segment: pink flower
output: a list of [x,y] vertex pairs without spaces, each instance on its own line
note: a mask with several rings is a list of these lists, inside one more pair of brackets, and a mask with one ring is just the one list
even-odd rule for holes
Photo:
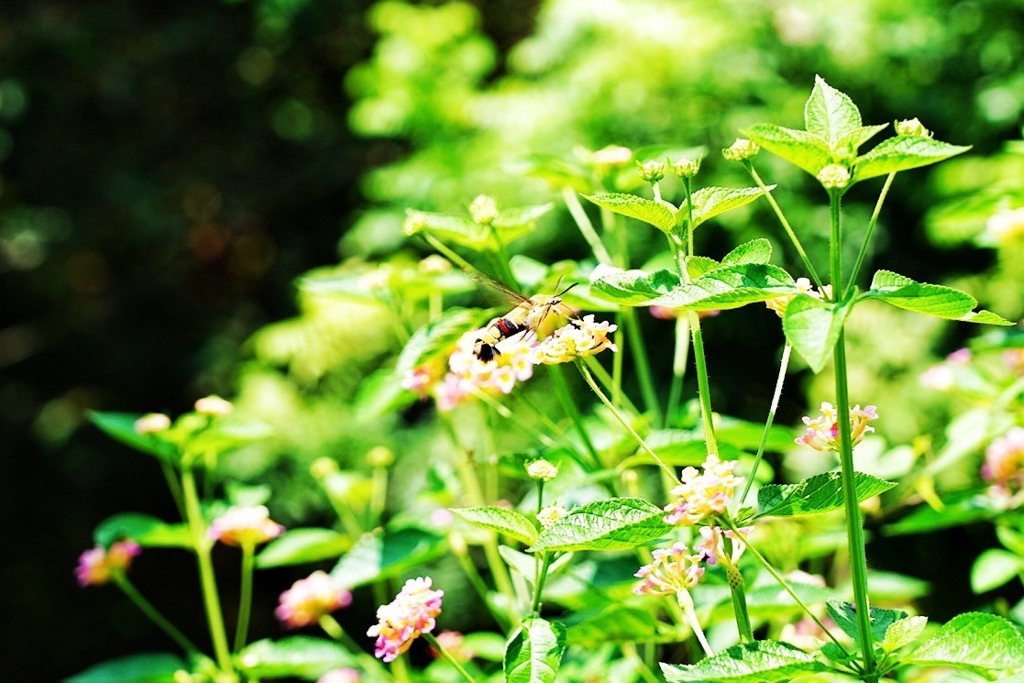
[[952,365],[961,366],[968,364],[972,359],[972,352],[966,348],[961,348],[947,355],[946,362]]
[[241,506],[233,506],[222,515],[214,519],[208,530],[209,537],[229,545],[240,546],[264,543],[281,535],[285,530],[283,526],[272,521],[269,516],[269,511],[264,505],[247,507]]
[[431,590],[432,582],[428,576],[408,580],[401,591],[391,603],[379,607],[377,613],[379,623],[368,630],[367,635],[376,637],[375,656],[386,662],[391,662],[409,649],[413,640],[423,633],[430,633],[436,625],[435,619],[441,613],[443,590]]
[[428,367],[424,365],[420,365],[408,371],[403,378],[401,385],[404,389],[417,393],[421,399],[426,398],[428,389],[434,380],[433,374]]
[[[731,530],[723,530],[718,527],[706,526],[700,528],[701,541],[693,548],[708,566],[715,566],[721,557],[728,559],[728,564],[737,564],[746,547],[745,543],[738,541],[735,533]],[[738,529],[744,538],[750,535],[754,529],[753,525]],[[723,537],[733,540],[731,553],[726,554]]]
[[323,571],[315,571],[309,577],[296,581],[291,588],[281,593],[279,605],[275,610],[275,615],[288,628],[302,627],[315,622],[322,616],[340,608],[346,607],[353,601],[351,592],[336,585],[331,577]]
[[985,479],[1004,491],[1008,489],[1008,484],[1015,483],[1019,486],[1024,478],[1024,427],[1013,427],[1003,436],[993,440],[985,450],[985,461],[982,467],[982,474]]
[[335,669],[326,673],[317,680],[317,683],[359,683],[362,679],[361,673],[357,670],[349,668]]
[[[436,637],[439,644],[455,659],[459,661],[467,661],[475,657],[475,653],[470,647],[465,644],[465,637],[461,632],[447,630],[438,633]],[[442,654],[431,646],[431,651],[435,658],[439,658]]]
[[[838,439],[839,435],[838,420],[835,408],[829,402],[822,402],[821,407],[821,416],[813,419],[806,416],[802,418],[804,423],[808,427],[804,435],[795,439],[795,443],[806,445],[818,451],[839,451]],[[868,421],[878,418],[875,406],[869,404],[862,410],[859,404],[851,408],[849,412],[852,445],[857,445],[867,433],[873,432],[874,428],[868,425]]]
[[689,553],[685,543],[677,543],[669,548],[654,550],[652,563],[641,567],[634,576],[643,579],[632,591],[638,595],[673,595],[697,585],[706,570],[700,564],[701,556]]
[[144,435],[157,433],[169,429],[171,425],[171,420],[167,415],[160,413],[149,413],[141,417],[134,422],[134,430],[137,434]]
[[97,545],[93,548],[82,553],[75,571],[79,586],[101,585],[110,581],[114,576],[125,573],[129,567],[134,557],[141,553],[141,548],[136,542],[129,540],[114,542],[109,549],[104,549],[102,545]]
[[693,467],[686,467],[681,474],[681,484],[673,489],[670,493],[678,499],[664,508],[669,514],[664,517],[664,523],[672,525],[695,525],[710,515],[723,512],[734,494],[735,488],[742,479],[731,474],[738,461],[721,461],[717,455],[709,454],[704,462],[702,473]]

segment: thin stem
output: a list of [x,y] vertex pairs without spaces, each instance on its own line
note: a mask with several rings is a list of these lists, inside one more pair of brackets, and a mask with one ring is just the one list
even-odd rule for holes
[[218,665],[225,673],[233,673],[233,668],[211,558],[211,543],[206,536],[206,526],[201,514],[194,473],[190,466],[182,470],[182,486],[187,517],[187,522],[191,531],[193,545],[197,558],[204,604],[209,628]]
[[678,604],[682,609],[687,621],[691,627],[702,649],[707,657],[712,657],[714,654],[704,634],[696,614],[693,601],[688,591],[684,590],[678,590],[676,594]]
[[579,201],[577,194],[572,188],[567,186],[562,191],[563,200],[582,235],[587,242],[599,263],[609,265],[613,263],[612,257],[596,232],[593,225]]
[[181,486],[176,473],[172,465],[168,461],[160,459],[161,468],[166,480],[177,510],[182,519],[186,518],[186,513],[182,496]]
[[636,662],[641,677],[648,683],[660,683],[660,680],[653,672],[637,651],[636,644],[632,642],[624,642],[621,644],[622,654]]
[[654,423],[659,426],[662,422],[662,417],[648,357],[642,336],[637,316],[634,308],[628,308],[623,311],[623,317],[630,346],[634,349],[633,354],[634,364],[638,377],[641,391],[646,409],[654,414]]
[[255,549],[253,543],[245,543],[241,546],[242,552],[242,561],[239,612],[237,619],[233,653],[239,652],[246,643],[251,610],[252,596],[252,584],[254,564],[254,555]]
[[726,570],[738,577],[738,581],[731,575],[729,581],[736,624],[742,642],[753,642],[754,640],[745,594],[743,578],[736,566],[730,566]]
[[823,282],[808,257],[802,245],[772,194],[748,160],[744,163],[752,178],[762,191],[790,239],[808,272],[820,290],[823,285]]
[[534,594],[531,609],[532,614],[535,616],[540,616],[541,598],[544,584],[550,564],[552,560],[553,553],[549,552],[542,553],[542,563],[539,575],[534,588]]
[[480,271],[446,245],[432,235],[425,231],[418,233],[429,245],[442,254],[451,261],[470,273],[476,273]]
[[520,287],[519,283],[511,269],[510,260],[505,246],[500,234],[495,226],[491,223],[490,230],[497,249],[493,252],[498,270],[502,273],[508,285],[518,291]]
[[331,615],[325,614],[319,618],[318,623],[325,633],[346,647],[360,662],[365,669],[374,669],[380,674],[390,678],[385,666],[374,657],[370,655],[357,643],[351,637]]
[[757,470],[762,460],[767,441],[776,412],[780,398],[792,349],[791,345],[787,343],[784,348],[773,396],[768,415],[753,465],[749,474],[742,493],[738,500],[738,505],[742,505],[746,499],[756,475]]
[[431,633],[422,633],[423,637],[461,674],[464,679],[470,683],[476,683],[476,681],[462,666],[437,640]]
[[592,442],[577,406],[573,401],[562,368],[558,365],[549,365],[551,375],[555,389],[565,411],[572,421],[585,447],[593,461],[593,466],[597,469],[601,469],[603,465],[599,454]]
[[848,537],[852,579],[866,678],[868,683],[876,681],[867,574],[865,543],[861,516],[857,496],[849,417],[849,404],[844,332],[840,333],[835,349],[835,371],[842,485]]
[[112,578],[118,586],[147,617],[181,647],[186,653],[200,653],[199,648],[195,645],[160,613],[134,586],[123,573],[115,573]]
[[689,328],[689,315],[680,315],[676,317],[675,338],[675,346],[673,358],[673,375],[666,414],[666,425],[671,427],[679,406],[688,357],[690,335]]
[[722,515],[719,519],[734,532],[736,539],[743,543],[747,550],[771,575],[794,600],[797,604],[827,636],[831,640],[841,649],[846,652],[845,648],[822,623],[819,619],[799,597],[788,583],[748,540],[744,537],[731,519]]
[[501,417],[511,421],[513,425],[518,428],[526,434],[536,439],[549,448],[555,446],[554,441],[549,437],[538,430],[529,422],[521,420],[516,420],[511,410],[481,389],[473,387],[473,395],[491,408]]
[[[619,335],[617,340],[619,349],[613,356],[613,366],[610,385],[595,371],[602,383],[611,391],[613,401],[616,406],[621,406],[626,398],[622,388],[623,367],[627,343],[626,336]],[[615,322],[617,329],[622,329],[623,319],[621,312],[615,312]],[[595,365],[604,371],[597,360],[588,356],[587,361],[593,371]]]
[[371,517],[371,527],[381,522],[386,505],[388,484],[388,467],[378,465],[373,467],[372,472],[372,485],[370,511]]
[[[535,405],[533,401],[528,398],[525,391],[518,391],[513,394],[520,404],[526,407],[551,434],[562,436],[564,431],[558,427],[547,414]],[[586,468],[590,469],[590,463],[586,463],[580,462],[580,454],[576,446],[567,440],[563,440],[562,445],[574,454],[574,459]],[[552,446],[558,445],[552,438]]]
[[[614,395],[616,386],[614,377],[611,377],[595,356],[586,356],[583,360],[604,389]],[[623,406],[633,413],[639,415],[641,413],[629,398],[625,394],[621,394],[621,399],[615,406]],[[621,337],[618,342],[620,349],[619,353],[615,354],[615,360],[621,360],[623,341]]]
[[841,195],[838,189],[829,190],[830,202],[830,277],[832,288],[832,300],[836,301],[840,295],[844,293],[842,287],[842,233],[841,210]]
[[680,483],[673,469],[666,464],[646,443],[600,389],[583,363],[577,361],[576,365],[580,372],[591,389],[612,413],[615,417],[635,439],[642,450],[647,453],[670,479],[676,484]]
[[866,254],[870,240],[877,223],[881,209],[889,190],[895,176],[897,172],[893,172],[888,175],[875,205],[872,215],[870,219],[859,251],[854,264],[846,289],[843,294],[844,301],[849,296],[855,283]]

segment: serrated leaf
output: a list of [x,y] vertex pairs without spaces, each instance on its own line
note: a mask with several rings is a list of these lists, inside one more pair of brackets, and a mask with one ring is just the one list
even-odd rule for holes
[[599,298],[622,305],[635,306],[647,305],[647,302],[664,295],[680,285],[679,277],[668,270],[659,270],[651,274],[638,270],[624,270],[601,264],[592,272],[590,285],[592,294]]
[[697,310],[731,309],[783,295],[797,293],[795,281],[783,269],[767,264],[748,263],[732,266],[725,266],[712,270],[702,277],[685,284],[681,284],[669,292],[649,301],[648,304]]
[[[758,512],[756,517],[771,516],[802,516],[822,513],[842,508],[844,503],[842,485],[842,476],[840,472],[827,472],[810,477],[796,484],[782,485],[763,485],[758,492]],[[861,502],[892,488],[898,484],[859,472],[854,472],[857,500]]]
[[875,298],[902,309],[942,318],[970,322],[1001,325],[1013,325],[990,311],[971,311],[978,302],[972,295],[950,287],[918,282],[908,277],[886,270],[880,270],[875,273],[870,289],[859,298]]
[[406,343],[395,364],[395,373],[401,376],[434,356],[447,350],[467,331],[479,325],[481,321],[480,311],[455,307],[444,311],[441,317],[422,326],[414,332]]
[[786,643],[772,640],[763,640],[733,646],[718,654],[691,665],[674,665],[661,663],[661,669],[668,683],[683,681],[709,681],[725,683],[768,683],[787,680],[804,673],[811,673],[825,670],[824,665],[816,661],[814,656]]
[[[749,204],[762,196],[763,192],[759,187],[749,188],[706,187],[692,193],[693,215],[693,229],[711,218],[733,209]],[[687,208],[685,202],[679,210],[680,214],[686,215]],[[768,190],[774,189],[776,185],[769,185]]]
[[853,301],[839,304],[831,304],[807,295],[800,295],[788,303],[783,321],[783,327],[787,340],[808,364],[815,373],[820,372],[831,357],[846,320],[853,309]]
[[563,625],[538,618],[525,619],[508,641],[503,664],[506,683],[554,683],[566,646],[566,630]]
[[185,523],[169,524],[153,516],[142,513],[125,512],[117,514],[101,522],[94,531],[94,539],[96,543],[108,548],[114,542],[123,539],[130,539],[145,547],[178,547],[193,548],[191,533]]
[[353,655],[340,645],[329,640],[305,636],[294,636],[278,640],[265,639],[250,644],[236,655],[238,666],[245,674],[252,678],[289,678],[293,677],[314,679],[333,669],[353,666],[355,662]]
[[615,213],[640,220],[649,224],[668,234],[672,232],[676,225],[676,208],[667,203],[644,198],[629,193],[607,193],[598,195],[583,195],[588,200]]
[[444,552],[444,538],[417,528],[407,528],[394,531],[365,534],[337,564],[331,571],[331,575],[342,587],[351,588],[385,578],[397,576],[414,567],[424,564]]
[[543,531],[531,551],[546,550],[574,551],[579,550],[617,550],[633,548],[661,537],[667,533],[670,528],[663,522],[664,510],[642,499],[630,498],[613,498],[608,500],[594,502],[573,509],[558,522]]
[[711,258],[697,255],[686,257],[687,272],[691,279],[695,279],[701,277],[708,272],[721,266],[721,263]]
[[832,163],[832,155],[828,143],[821,137],[812,133],[769,124],[757,124],[741,131],[747,137],[768,151],[790,162],[809,173],[816,176],[823,167]]
[[827,84],[820,76],[816,76],[814,88],[805,105],[805,126],[807,131],[819,135],[830,145],[834,147],[846,135],[862,127],[862,119],[858,109],[849,96]]
[[1013,553],[1002,549],[990,549],[985,551],[977,558],[972,567],[970,578],[972,590],[976,593],[982,593],[997,588],[1014,579],[1024,570],[1024,560]]
[[948,665],[986,670],[1015,669],[1024,666],[1024,635],[1009,621],[996,615],[979,613],[965,613],[955,617],[944,625],[928,640],[911,653],[905,661],[929,665]]
[[255,558],[255,565],[260,568],[267,568],[306,563],[336,558],[352,546],[352,539],[348,536],[330,529],[320,528],[297,528],[287,530],[284,534],[268,543]]
[[910,644],[917,640],[927,625],[928,618],[924,616],[915,616],[896,620],[886,630],[881,645],[885,650],[890,652]]
[[836,151],[841,153],[847,150],[854,154],[860,146],[886,128],[890,124],[878,124],[880,125],[863,126],[851,131],[838,140],[834,147]]
[[134,427],[136,421],[141,418],[141,414],[89,411],[88,415],[90,420],[101,430],[116,440],[144,453],[172,463],[178,463],[178,452],[175,446],[154,434],[137,434]]
[[971,146],[959,146],[920,136],[897,135],[882,142],[865,154],[857,158],[853,176],[855,182],[899,171],[930,165],[970,150]]
[[764,238],[758,238],[742,244],[737,247],[724,256],[721,262],[723,266],[736,265],[751,263],[766,264],[769,262],[772,254],[772,247],[770,241]]
[[179,656],[168,653],[142,653],[115,659],[97,664],[77,674],[65,679],[65,683],[172,683],[175,671],[186,668],[186,664]]
[[525,515],[514,510],[493,506],[471,508],[453,509],[451,511],[470,522],[487,529],[501,533],[527,544],[533,544],[537,539],[537,532],[535,527]]
[[[841,629],[859,644],[861,643],[861,637],[858,618],[855,605],[841,601],[831,600],[826,603],[827,612]],[[872,637],[874,643],[883,640],[887,630],[892,624],[908,616],[905,611],[896,609],[886,609],[870,606],[870,618]]]

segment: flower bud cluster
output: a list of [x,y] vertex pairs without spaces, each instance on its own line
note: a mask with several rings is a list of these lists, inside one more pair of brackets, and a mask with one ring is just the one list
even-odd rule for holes
[[913,136],[931,138],[933,134],[915,117],[914,119],[898,121],[895,124],[896,134],[906,136]]
[[822,168],[817,174],[817,178],[824,188],[829,189],[836,189],[845,188],[849,183],[851,179],[851,173],[847,167],[837,164],[831,164]]
[[637,160],[636,163],[640,177],[645,181],[652,184],[657,182],[664,178],[666,171],[666,163],[655,160],[642,161]]
[[164,431],[170,428],[171,424],[171,420],[167,415],[160,413],[149,413],[136,420],[133,426],[136,433],[141,435],[152,434]]
[[436,625],[435,619],[441,613],[443,591],[431,589],[432,583],[430,578],[421,577],[408,580],[401,591],[391,603],[379,607],[377,613],[379,623],[368,629],[367,636],[376,637],[375,656],[386,662],[391,662],[409,649],[413,640],[423,633],[430,633]]
[[99,585],[107,583],[116,575],[123,575],[129,567],[135,556],[140,555],[141,549],[137,543],[131,540],[124,540],[113,543],[108,549],[99,544],[81,554],[75,571],[77,580],[80,586]]
[[352,603],[352,595],[350,591],[337,585],[328,573],[317,570],[308,577],[294,582],[291,588],[281,593],[278,606],[275,610],[275,615],[288,628],[302,627],[316,622],[323,616],[337,609],[346,607]]
[[717,455],[709,454],[702,466],[703,472],[693,467],[686,467],[681,474],[681,484],[670,492],[677,499],[663,509],[668,513],[664,518],[665,524],[689,526],[697,525],[711,515],[724,512],[741,479],[732,473],[738,461],[722,461]]
[[543,529],[546,529],[559,521],[566,516],[567,511],[559,505],[553,505],[544,508],[538,512],[537,519]]
[[698,174],[701,164],[701,159],[690,159],[685,158],[672,162],[668,162],[668,168],[673,174],[681,178],[692,178]]
[[264,505],[256,506],[233,506],[223,514],[213,520],[208,530],[208,536],[212,539],[232,546],[254,546],[268,541],[281,535],[285,530],[283,526],[271,520],[269,516],[269,511]]
[[558,473],[557,467],[548,461],[543,459],[539,459],[529,463],[526,467],[527,474],[530,478],[546,482],[550,481],[556,477]]
[[[830,451],[839,452],[839,432],[837,412],[830,402],[822,402],[821,407],[821,415],[813,419],[807,416],[801,418],[807,427],[805,434],[795,439],[795,443],[806,445],[818,451]],[[875,431],[867,422],[878,418],[875,406],[867,404],[862,410],[859,404],[851,408],[849,412],[852,445],[857,445],[866,434]]]
[[469,211],[473,220],[477,223],[485,225],[491,224],[498,217],[498,210],[496,201],[491,197],[487,195],[478,195],[470,205]]
[[233,412],[234,408],[232,403],[216,395],[213,395],[198,399],[195,403],[195,411],[200,414],[212,417],[224,416]]
[[758,144],[748,139],[741,138],[737,138],[731,146],[722,150],[723,157],[727,160],[740,162],[750,159],[758,153],[760,149]]

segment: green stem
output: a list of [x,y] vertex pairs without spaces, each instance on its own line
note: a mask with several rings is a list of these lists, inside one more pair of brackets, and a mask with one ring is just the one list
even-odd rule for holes
[[623,311],[623,318],[629,343],[633,350],[634,367],[639,379],[641,392],[646,410],[653,413],[655,425],[661,425],[662,417],[648,357],[642,336],[636,312],[633,308],[628,308]]
[[469,273],[479,273],[478,269],[463,258],[446,245],[426,231],[418,233],[428,244],[437,251]]
[[660,680],[653,672],[637,651],[636,644],[632,642],[625,642],[621,644],[623,655],[633,660],[637,665],[641,677],[648,683],[660,683]]
[[457,670],[468,683],[476,683],[476,681],[462,666],[437,640],[431,633],[422,633],[423,637]]
[[683,589],[677,591],[676,595],[678,604],[681,608],[702,649],[707,657],[712,657],[714,654],[707,640],[697,617],[693,601],[687,590]]
[[172,624],[147,600],[141,594],[127,578],[123,573],[115,573],[112,578],[118,586],[137,607],[144,614],[182,648],[186,653],[199,653],[200,651],[183,633]]
[[590,438],[578,408],[572,399],[564,373],[559,365],[549,365],[551,375],[555,389],[565,411],[572,421],[585,447],[593,461],[593,466],[597,469],[601,469],[603,464],[599,454]]
[[740,637],[742,642],[753,642],[754,638],[747,606],[744,587],[744,581],[737,567],[730,565],[726,570],[730,574],[729,580],[735,619]]
[[596,232],[593,225],[579,201],[577,194],[573,189],[567,186],[562,191],[563,199],[571,215],[585,240],[586,240],[598,262],[607,265],[611,265],[613,261],[605,246]]
[[844,503],[846,518],[854,597],[857,613],[867,683],[872,683],[876,681],[868,588],[865,543],[861,516],[857,496],[849,417],[849,404],[844,332],[840,332],[834,354],[841,471]]
[[[613,357],[612,374],[610,378],[610,384],[598,375],[599,380],[611,391],[613,401],[616,406],[621,406],[626,398],[622,389],[623,366],[627,344],[627,340],[625,336],[620,335],[617,340],[618,346],[618,352]],[[615,312],[615,324],[617,329],[622,329],[623,319],[621,312]],[[595,365],[603,370],[597,360],[588,356],[587,361],[593,371]]]
[[518,428],[526,434],[536,439],[549,448],[555,447],[555,442],[549,437],[535,428],[531,423],[521,420],[516,420],[511,410],[481,389],[474,387],[473,391],[473,395],[491,408],[501,417],[511,421],[513,425]]
[[172,465],[167,460],[161,460],[161,468],[166,480],[177,510],[182,519],[186,518],[186,513],[183,501],[181,486],[176,473]]
[[666,426],[673,427],[673,420],[678,410],[687,363],[690,337],[689,328],[689,315],[677,314],[675,332],[675,346],[673,358],[673,375],[666,414]]
[[535,616],[540,616],[541,599],[543,588],[549,567],[554,553],[546,552],[541,555],[543,555],[542,563],[539,575],[534,588],[534,594],[531,609],[532,614]]
[[762,460],[766,444],[780,399],[792,349],[791,345],[787,343],[784,348],[777,379],[769,412],[754,461],[743,490],[737,504],[741,506],[746,499],[755,478],[756,472]]
[[201,514],[194,473],[190,466],[182,470],[182,486],[188,523],[192,536],[193,545],[197,558],[203,597],[211,638],[219,668],[228,674],[233,674],[233,666],[229,649],[211,558],[212,544],[206,536],[206,526]]
[[673,469],[666,464],[646,443],[642,437],[638,434],[624,417],[599,388],[590,373],[582,362],[577,362],[576,366],[591,389],[612,413],[617,420],[634,438],[642,450],[647,453],[669,478],[676,484],[680,483]]
[[808,257],[802,245],[772,194],[753,167],[752,163],[748,160],[744,164],[755,182],[762,191],[787,234],[811,277],[820,290],[823,286],[823,282]]
[[374,466],[372,470],[372,486],[370,512],[371,512],[371,527],[380,524],[386,506],[388,483],[388,468],[383,466]]
[[830,202],[830,277],[832,288],[832,300],[837,302],[843,293],[842,284],[842,233],[841,210],[841,191],[837,189],[829,190]]
[[358,661],[362,664],[363,668],[368,670],[373,669],[385,677],[390,678],[386,668],[382,663],[368,653],[358,644],[352,638],[330,614],[323,614],[317,622],[326,634],[346,647]]
[[[610,376],[595,356],[586,356],[583,360],[604,389],[609,392],[614,396],[616,392],[616,381],[614,377]],[[636,415],[642,414],[640,412],[630,399],[620,391],[620,401],[616,403],[616,407],[624,407]],[[615,360],[621,360],[622,356],[622,348],[619,352],[615,354]],[[617,343],[622,344],[622,337]],[[621,381],[618,386],[621,391]]]
[[862,264],[864,260],[870,240],[877,223],[881,209],[889,190],[895,176],[897,172],[893,172],[888,175],[875,205],[872,215],[870,219],[859,251],[854,264],[846,289],[843,293],[844,300],[850,295],[854,286]]
[[239,612],[237,619],[233,653],[239,652],[246,642],[251,611],[252,595],[252,584],[254,564],[254,555],[255,549],[253,543],[244,543],[241,548],[242,554],[241,582]]

